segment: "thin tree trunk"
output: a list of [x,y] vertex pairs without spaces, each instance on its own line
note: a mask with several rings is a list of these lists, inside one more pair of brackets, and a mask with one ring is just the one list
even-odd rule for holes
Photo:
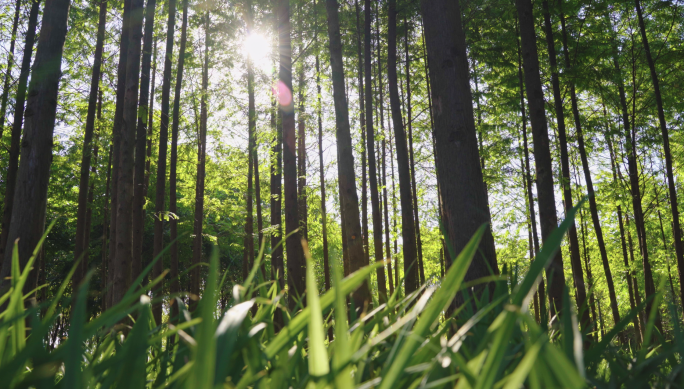
[[[158,156],[156,182],[154,230],[154,241],[153,256],[154,260],[161,255],[164,243],[164,234],[163,223],[165,218],[166,178],[167,157],[170,96],[172,77],[172,66],[176,8],[176,0],[168,0],[168,7],[167,36],[162,86]],[[170,267],[170,275],[171,281],[170,292],[175,293],[179,291],[178,272],[178,263],[171,262]],[[156,323],[161,323],[162,315],[162,302],[153,305],[153,315]],[[163,262],[159,258],[153,268],[153,278],[161,276],[163,268]],[[179,309],[176,302],[171,300],[171,323],[177,320]],[[161,298],[163,285],[159,285],[153,292],[156,298]]]
[[[558,226],[556,213],[552,166],[544,100],[540,75],[539,60],[536,43],[535,26],[532,4],[530,0],[515,0],[520,27],[521,49],[525,81],[525,86],[530,112],[530,123],[532,128],[536,170],[537,176],[537,188],[542,236],[543,243],[549,236]],[[562,309],[563,291],[565,284],[561,251],[558,249],[546,270],[548,286],[549,306],[549,317],[553,318]]]
[[[204,61],[202,71],[202,90],[200,106],[200,126],[196,185],[194,219],[194,230],[193,249],[192,266],[199,266],[202,256],[204,198],[205,182],[206,146],[208,110],[207,104],[208,94],[209,44],[209,28],[210,18],[208,10],[204,16]],[[200,279],[191,279],[191,290],[199,293],[199,287]]]
[[[242,270],[243,282],[247,279],[254,260],[254,245],[253,222],[253,176],[254,164],[253,151],[255,147],[254,135],[256,124],[256,119],[254,95],[254,76],[251,59],[247,58],[248,120],[248,148],[247,152],[248,162],[247,182],[246,205],[245,234],[244,238],[243,259]],[[247,9],[246,13],[251,16],[251,9]],[[251,8],[251,3],[247,6]]]
[[[583,171],[589,199],[590,211],[599,250],[606,279],[609,295],[612,316],[615,324],[620,321],[620,317],[615,290],[612,274],[609,263],[602,230],[598,213],[598,208],[585,146],[580,115],[578,105],[574,79],[570,78],[569,82],[570,88],[571,106],[576,130],[576,134]],[[560,13],[563,48],[566,69],[572,75],[572,67],[568,47],[568,37],[565,20],[565,17],[561,9]],[[558,2],[562,5],[562,0]]]
[[[591,271],[590,256],[588,253],[586,245],[586,238],[587,230],[584,218],[584,211],[580,208],[580,217],[583,251],[584,261],[587,274],[587,280],[589,291],[589,307],[591,311],[591,316],[593,319],[593,329],[595,332],[598,322],[594,286],[592,273]],[[598,338],[593,336],[589,331],[589,337],[596,339]],[[588,327],[592,327],[591,318]]]
[[364,59],[361,38],[363,33],[361,25],[359,1],[355,0],[356,22],[356,31],[357,53],[358,60],[357,65],[357,80],[359,108],[359,118],[361,130],[361,181],[362,185],[361,194],[361,220],[363,240],[364,256],[364,262],[369,265],[369,244],[367,200],[367,163],[366,130],[364,80]]
[[280,65],[279,76],[282,89],[287,89],[280,97],[283,140],[283,162],[286,235],[290,235],[286,239],[288,281],[289,289],[288,295],[290,307],[294,307],[298,300],[302,298],[305,290],[305,263],[300,239],[300,235],[291,233],[299,228],[299,213],[297,187],[297,177],[296,142],[292,77],[291,33],[290,12],[289,0],[279,0],[278,20]]
[[[9,274],[13,247],[17,239],[22,239],[18,244],[20,266],[24,268],[44,231],[46,214],[48,185],[52,158],[53,136],[56,117],[58,90],[61,74],[61,62],[67,29],[70,0],[51,0],[46,6],[43,16],[31,81],[28,88],[28,98],[26,106],[23,144],[14,195],[12,215],[4,258],[4,264],[0,276],[0,289],[4,289]],[[37,286],[37,270],[30,272],[24,288],[25,294]]]
[[306,106],[306,88],[304,56],[304,47],[303,40],[300,33],[300,61],[298,68],[298,121],[297,125],[298,129],[297,138],[297,166],[298,188],[298,199],[299,220],[300,230],[299,235],[308,241],[308,221],[307,198],[306,165],[307,161],[306,152],[306,114],[305,110]]
[[110,185],[112,169],[112,154],[113,148],[110,144],[108,155],[107,170],[106,183],[104,195],[103,224],[102,245],[101,250],[102,252],[100,268],[101,272],[101,286],[100,290],[101,296],[101,312],[104,312],[109,307],[107,298],[109,286],[108,279],[108,251],[109,229],[108,217],[109,213],[109,203]]
[[[88,191],[88,203],[86,215],[86,224],[84,232],[83,245],[83,262],[86,262],[82,267],[82,274],[84,275],[88,272],[88,267],[90,243],[90,238],[92,223],[92,219],[94,196],[94,184],[91,180]],[[90,173],[94,176],[96,176],[97,170],[97,163],[99,151],[99,146],[98,142],[102,116],[102,91],[101,88],[98,92],[97,118],[98,124],[98,133],[95,139],[95,144],[93,152],[93,161]]]
[[21,9],[21,0],[15,0],[15,12],[12,26],[9,51],[7,55],[7,65],[5,69],[5,76],[3,85],[2,96],[0,99],[0,140],[4,132],[6,115],[6,112],[10,90],[11,74],[14,63],[14,52],[20,13]]
[[[518,73],[520,100],[524,162],[524,177],[530,223],[530,233],[532,248],[530,256],[532,261],[539,251],[539,243],[532,185],[533,180],[531,172],[527,132],[527,120],[525,106],[525,95],[522,60],[521,55],[519,38],[517,38],[518,60]],[[538,288],[536,298],[538,301],[539,315],[538,319],[541,324],[546,325],[547,321],[545,286],[543,276]],[[516,31],[518,26],[516,22]]]
[[416,232],[416,244],[418,256],[418,267],[421,285],[426,283],[423,259],[422,242],[420,227],[417,192],[413,143],[413,125],[411,93],[410,57],[409,46],[409,25],[406,16],[404,15],[405,34],[404,35],[405,57],[406,85],[406,97],[407,119],[409,154],[409,164],[411,172],[411,184],[414,216]]
[[[345,83],[338,6],[337,0],[326,0],[326,7],[328,19],[328,29],[330,57],[333,88],[333,98],[335,106],[336,130],[338,161],[338,177],[340,189],[340,201],[342,205],[342,213],[344,232],[342,241],[346,241],[349,260],[349,269],[352,273],[364,266],[364,259],[363,244],[360,233],[359,208],[355,178],[354,162],[349,121],[349,113],[347,101],[345,94]],[[352,295],[356,309],[365,309],[371,300],[368,282],[364,282]]]
[[[392,220],[393,223],[392,228],[394,232],[393,238],[394,258],[395,282],[395,288],[401,289],[399,272],[400,274],[399,265],[398,246],[397,237],[398,233],[397,222],[397,210],[396,187],[395,180],[394,155],[393,143],[390,136],[389,146],[390,154],[390,164],[392,183],[392,205],[393,209]],[[390,113],[388,109],[388,132],[392,135],[391,121],[389,117]]]
[[[370,0],[365,0],[364,49],[364,61],[365,91],[366,109],[365,113],[366,123],[366,148],[368,160],[368,170],[371,198],[371,204],[373,224],[373,237],[375,260],[377,262],[383,262],[383,252],[382,215],[380,211],[377,177],[377,168],[375,148],[375,133],[373,121],[373,99],[372,76],[372,61],[371,28],[373,19]],[[377,277],[379,300],[380,304],[387,301],[387,285],[384,266],[377,269]]]
[[145,171],[144,196],[147,199],[148,195],[149,184],[151,173],[152,139],[153,135],[154,103],[157,60],[157,42],[155,38],[154,43],[151,74],[152,79],[151,82],[150,100],[149,107],[149,112],[147,128],[147,137]]
[[[631,263],[630,267],[634,267],[635,261],[633,244],[631,234],[629,227],[629,217],[627,214],[626,216],[627,236]],[[638,343],[643,343],[645,338],[645,334],[646,316],[643,310],[638,312],[639,322],[639,328],[641,341]],[[639,292],[639,287],[638,282],[636,276],[632,273],[631,277],[631,281],[633,285],[633,289],[635,297],[635,302],[637,306],[641,305],[641,296]]]
[[[383,199],[384,215],[385,247],[389,284],[389,294],[393,296],[395,287],[395,278],[393,277],[392,262],[393,255],[390,246],[390,232],[391,228],[389,222],[387,181],[386,164],[386,152],[388,136],[385,130],[384,119],[383,74],[382,70],[381,41],[379,32],[376,31],[378,37],[376,41],[377,57],[378,101],[380,128],[382,132],[382,177]],[[379,16],[376,26],[380,24]],[[395,267],[395,273],[398,271]],[[375,28],[379,30],[380,27]]]
[[[462,250],[481,225],[491,223],[491,219],[480,162],[469,77],[469,69],[466,50],[466,40],[462,25],[460,5],[458,1],[445,0],[429,2],[424,0],[422,4],[432,97],[434,102],[434,117],[437,171],[442,209],[442,222],[446,231],[447,243],[453,250],[449,256],[449,262]],[[473,260],[464,279],[471,280],[499,274],[492,232],[488,227],[479,245],[480,254]]]
[[682,233],[680,225],[677,195],[672,165],[673,165],[669,141],[669,133],[666,122],[658,75],[650,48],[641,7],[640,0],[635,0],[635,6],[637,13],[640,32],[653,85],[658,115],[658,119],[663,143],[663,149],[665,157],[666,174],[667,178],[671,209],[673,224],[674,245],[677,262],[680,281],[680,298],[684,302],[684,247],[682,241]]
[[[169,207],[170,217],[169,221],[170,227],[170,250],[172,284],[171,293],[180,292],[179,288],[174,290],[173,282],[177,282],[178,273],[173,274],[174,267],[178,270],[178,244],[177,240],[178,236],[177,195],[177,179],[178,145],[181,97],[184,69],[184,64],[187,36],[188,14],[188,0],[183,0],[182,5],[183,10],[179,51],[174,96],[172,116],[171,147],[169,173]],[[199,280],[199,267],[196,267],[191,270],[190,277],[195,280]],[[199,290],[190,290],[191,293],[199,294]]]
[[[566,215],[570,212],[573,207],[567,140],[565,124],[565,119],[561,94],[553,32],[550,17],[548,1],[542,0],[545,34],[551,69],[551,78],[558,133],[558,142],[560,147],[561,177],[560,183],[563,195],[563,203]],[[584,330],[589,323],[589,313],[586,303],[586,290],[579,249],[576,224],[574,220],[568,232],[570,257],[573,278],[576,290],[577,308],[581,315],[580,326]]]
[[[315,62],[316,60],[316,73],[317,107],[318,133],[319,165],[320,188],[321,202],[321,216],[322,234],[323,256],[324,273],[325,291],[330,290],[331,286],[329,255],[327,228],[326,193],[325,182],[325,168],[323,154],[323,136],[322,113],[322,94],[320,78],[320,61],[317,47]],[[333,341],[333,328],[329,325],[328,332],[328,337],[329,341]],[[318,32],[318,24],[316,24],[316,37]],[[317,7],[316,12],[317,15]]]
[[126,76],[123,115],[123,121],[121,127],[119,127],[120,137],[119,177],[117,187],[116,250],[115,260],[112,269],[114,273],[113,292],[113,299],[114,305],[121,300],[131,284],[132,227],[133,217],[135,139],[138,116],[138,98],[143,17],[143,0],[131,0],[129,27],[129,38],[126,68]]
[[148,112],[150,97],[150,74],[152,63],[152,46],[154,31],[154,20],[156,4],[156,0],[147,0],[145,12],[144,40],[142,51],[142,64],[140,74],[140,92],[135,145],[134,186],[134,191],[132,217],[132,237],[131,274],[135,277],[142,272],[142,248],[143,244],[145,212],[143,208],[145,201],[145,165],[147,140]]
[[119,61],[117,69],[117,81],[116,100],[114,120],[112,131],[112,137],[113,149],[111,193],[110,220],[110,230],[108,266],[108,307],[114,306],[114,267],[117,245],[116,232],[117,228],[118,196],[118,186],[120,166],[120,148],[121,144],[120,135],[120,129],[123,124],[125,90],[126,88],[126,72],[129,38],[129,25],[131,0],[124,0],[124,6],[122,20],[122,27],[119,48]]
[[282,215],[281,210],[282,200],[281,196],[282,192],[281,187],[282,173],[282,128],[277,122],[277,103],[274,97],[271,113],[271,127],[273,134],[273,138],[271,150],[270,187],[270,191],[271,195],[270,200],[271,217],[270,222],[272,227],[277,226],[271,238],[271,256],[272,278],[279,283],[279,289],[283,290],[285,286],[285,282],[283,256],[283,250],[281,242],[282,238]]
[[[617,213],[619,224],[620,237],[624,264],[626,271],[626,279],[628,287],[630,305],[630,309],[634,309],[636,305],[633,288],[632,273],[628,257],[621,205],[617,204]],[[618,168],[620,167],[616,163],[616,155],[612,143],[610,134],[610,129],[608,128],[605,134],[606,142],[608,146],[610,155],[614,189],[615,190],[619,189],[618,176],[616,170],[616,164]],[[641,341],[641,337],[637,335],[641,333],[638,317],[634,317],[633,322],[635,333],[635,340],[638,345]],[[606,115],[605,106],[604,107],[604,116]]]
[[[2,231],[0,234],[0,257],[5,258],[4,251],[7,246],[13,207],[15,187],[16,189],[22,130],[24,111],[24,106],[28,81],[31,69],[31,61],[35,39],[37,22],[40,5],[40,0],[33,0],[31,6],[26,34],[19,80],[15,98],[14,118],[11,133],[11,141],[7,171],[4,197],[2,221]],[[11,267],[11,262],[3,263],[1,274],[5,274],[4,267]],[[2,282],[0,279],[0,286]]]
[[404,261],[405,293],[409,294],[417,289],[419,284],[419,273],[417,259],[416,234],[413,207],[408,149],[406,141],[406,135],[402,119],[399,94],[397,84],[397,36],[396,31],[397,25],[396,18],[397,14],[396,7],[396,0],[389,0],[388,23],[388,78],[390,101],[395,137],[399,178],[400,197],[402,214],[402,230]]

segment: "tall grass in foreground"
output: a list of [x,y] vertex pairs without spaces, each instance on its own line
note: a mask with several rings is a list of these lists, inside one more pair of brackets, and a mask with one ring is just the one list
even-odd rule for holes
[[[90,321],[86,321],[86,294],[90,277],[85,278],[73,302],[69,335],[52,351],[46,345],[46,335],[57,317],[56,308],[69,281],[68,277],[52,300],[26,309],[22,290],[34,257],[21,273],[15,250],[12,273],[12,289],[0,298],[0,306],[7,305],[0,315],[0,388],[181,388],[382,388],[550,388],[684,387],[681,359],[684,355],[684,342],[677,319],[674,324],[673,341],[643,342],[641,349],[634,349],[617,338],[636,313],[632,311],[597,343],[584,350],[574,311],[566,310],[552,328],[542,328],[526,310],[542,274],[568,227],[574,213],[549,238],[521,283],[499,282],[474,298],[462,281],[485,227],[480,229],[437,285],[420,287],[416,292],[401,298],[395,293],[388,302],[359,317],[348,309],[346,297],[375,271],[377,264],[362,269],[342,280],[337,266],[332,267],[334,288],[319,297],[312,261],[307,251],[307,306],[291,316],[279,305],[286,300],[276,283],[258,283],[261,254],[244,284],[233,288],[234,303],[223,313],[216,302],[224,280],[219,281],[217,252],[212,255],[204,293],[192,314],[177,298],[182,317],[174,324],[154,323],[147,294],[162,278],[151,281],[145,288],[130,289],[121,302]],[[467,303],[451,314],[449,307],[457,292],[463,290]],[[282,310],[286,325],[277,332],[273,322],[277,310]],[[334,341],[326,340],[326,325],[334,326]],[[653,317],[648,322],[648,332],[654,332]],[[572,306],[566,292],[565,307]]]

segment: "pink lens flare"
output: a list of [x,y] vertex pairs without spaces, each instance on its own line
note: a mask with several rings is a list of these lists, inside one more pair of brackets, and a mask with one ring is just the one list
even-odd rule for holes
[[285,85],[286,84],[279,79],[273,86],[272,90],[278,101],[281,107],[289,107],[292,103],[292,94],[289,88]]

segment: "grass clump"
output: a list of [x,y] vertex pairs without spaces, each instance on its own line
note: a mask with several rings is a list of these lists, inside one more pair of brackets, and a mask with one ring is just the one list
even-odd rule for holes
[[[307,306],[290,316],[281,302],[285,300],[276,283],[258,283],[258,259],[244,285],[234,287],[234,302],[223,312],[216,303],[220,288],[217,252],[212,255],[204,292],[192,313],[179,298],[180,318],[172,323],[154,323],[148,293],[162,278],[154,280],[143,288],[131,289],[120,303],[89,321],[86,317],[86,296],[90,277],[84,279],[73,301],[68,336],[53,349],[47,347],[46,336],[58,316],[54,308],[70,280],[68,276],[55,299],[38,304],[25,304],[22,288],[34,259],[20,272],[16,251],[13,259],[12,288],[0,298],[4,308],[0,315],[0,388],[265,388],[505,388],[558,388],[684,387],[681,359],[684,354],[684,341],[676,319],[672,339],[654,336],[655,342],[645,341],[639,349],[632,347],[622,332],[636,313],[636,308],[597,342],[586,345],[586,337],[579,332],[574,311],[566,308],[550,328],[537,323],[526,309],[542,274],[569,225],[570,217],[551,235],[521,282],[499,281],[473,295],[463,285],[464,274],[475,254],[484,226],[457,257],[442,280],[401,298],[396,292],[387,302],[358,317],[349,309],[345,300],[379,265],[368,266],[341,280],[339,267],[332,265],[333,288],[319,297],[312,261],[307,251]],[[467,302],[454,310],[451,302],[460,290]],[[334,340],[326,339],[327,326],[334,327]],[[572,306],[566,292],[565,308]],[[283,317],[282,329],[276,317]],[[652,316],[648,330],[654,329]]]

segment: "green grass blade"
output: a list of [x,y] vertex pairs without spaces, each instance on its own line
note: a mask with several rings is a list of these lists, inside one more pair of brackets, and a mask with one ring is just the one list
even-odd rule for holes
[[393,387],[401,377],[411,357],[420,345],[433,323],[438,318],[440,314],[451,302],[459,289],[486,228],[488,228],[488,225],[482,225],[478,230],[452,264],[444,278],[438,290],[417,321],[411,335],[406,341],[398,353],[396,358],[385,374],[379,388],[382,389],[389,389]]
[[309,351],[308,356],[309,374],[315,377],[325,376],[330,371],[325,343],[324,324],[319,298],[314,265],[306,240],[302,239],[301,242],[303,247],[306,260],[306,294],[307,304],[310,311],[308,329]]

